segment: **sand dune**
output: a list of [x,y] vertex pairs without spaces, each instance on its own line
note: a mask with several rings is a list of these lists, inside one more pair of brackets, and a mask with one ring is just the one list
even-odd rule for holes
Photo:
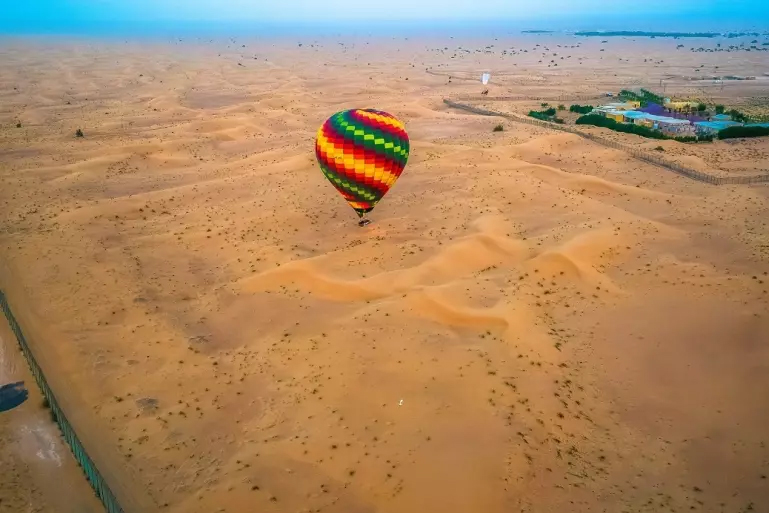
[[[421,512],[765,511],[769,494],[767,426],[769,282],[768,187],[716,187],[692,181],[573,135],[448,109],[441,99],[481,93],[480,71],[495,69],[491,95],[525,98],[500,104],[513,110],[540,103],[532,98],[593,94],[637,84],[653,87],[664,74],[684,75],[699,60],[739,75],[762,69],[761,58],[676,52],[676,41],[599,42],[554,35],[513,37],[508,41],[411,40],[217,41],[163,43],[8,40],[0,44],[0,286],[26,311],[27,328],[53,364],[47,370],[67,380],[66,394],[87,420],[90,443],[106,448],[110,470],[152,510],[185,513],[223,511]],[[319,171],[312,151],[316,129],[330,114],[352,106],[386,109],[404,120],[413,145],[408,167],[364,227]],[[699,168],[739,174],[762,166],[766,142],[694,144],[622,140]],[[736,84],[718,93],[734,105],[756,92],[751,84]],[[542,53],[573,55],[551,68]],[[457,51],[456,46],[482,49],[494,43],[491,53]],[[670,91],[690,91],[671,78]],[[427,68],[467,80],[427,73]]]

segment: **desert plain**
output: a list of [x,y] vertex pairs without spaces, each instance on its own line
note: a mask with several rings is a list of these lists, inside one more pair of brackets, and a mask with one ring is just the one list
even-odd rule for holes
[[[572,134],[451,109],[443,98],[522,114],[542,103],[599,105],[605,92],[638,87],[755,110],[767,105],[769,61],[762,52],[694,53],[689,47],[714,46],[719,40],[636,39],[514,34],[496,37],[300,37],[149,40],[78,38],[5,38],[0,44],[0,283],[85,445],[129,511],[393,513],[766,512],[769,502],[769,184],[710,186]],[[331,114],[349,108],[378,108],[401,118],[412,141],[408,167],[361,229],[351,209],[325,179],[314,158],[317,127]],[[591,131],[718,176],[746,175],[769,171],[769,138],[698,144],[653,141],[590,127]],[[46,495],[25,460],[10,412],[0,416],[0,467],[17,477],[0,484],[0,512],[61,511],[50,494]],[[758,78],[721,84],[690,80],[699,70]],[[488,98],[481,95],[483,71],[492,72]],[[23,408],[44,411],[37,394]],[[3,326],[6,352],[13,340]]]

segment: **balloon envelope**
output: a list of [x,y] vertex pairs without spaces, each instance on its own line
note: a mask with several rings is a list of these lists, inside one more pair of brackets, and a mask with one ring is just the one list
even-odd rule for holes
[[333,114],[318,130],[315,147],[317,160],[325,176],[361,217],[372,210],[393,185],[404,169],[409,155],[409,139],[402,122],[390,114],[382,111],[371,109],[352,109]]

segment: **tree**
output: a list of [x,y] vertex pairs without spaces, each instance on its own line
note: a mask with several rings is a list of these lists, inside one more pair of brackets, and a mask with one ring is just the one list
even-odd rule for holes
[[566,109],[565,105],[561,104],[558,106],[558,110],[561,111],[562,111]]
[[549,103],[545,102],[540,104],[543,109],[548,107],[549,105]]
[[715,108],[715,112],[718,114],[723,114],[725,110],[725,107],[722,105],[716,105]]
[[698,112],[702,112],[706,110],[707,108],[706,104],[700,103],[697,108]]

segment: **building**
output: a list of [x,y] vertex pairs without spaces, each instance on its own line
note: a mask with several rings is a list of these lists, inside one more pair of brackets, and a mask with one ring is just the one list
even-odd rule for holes
[[695,130],[698,135],[717,135],[719,131],[732,126],[736,126],[741,124],[733,121],[704,121],[702,122],[695,122],[694,126]]
[[609,110],[604,112],[604,117],[611,119],[618,122],[623,122],[624,120],[624,113],[623,111],[613,110]]
[[636,111],[628,111],[624,113],[625,121],[629,123],[638,124],[644,124],[643,121],[648,121],[647,118],[651,115],[644,112]]
[[633,110],[641,106],[639,102],[626,101],[628,102],[623,102],[611,103],[603,106],[614,110],[621,111],[628,111]]
[[605,112],[618,112],[631,111],[636,108],[633,103],[627,102],[619,102],[617,103],[611,103],[604,105],[596,107],[594,110],[595,113],[605,116]]
[[665,134],[673,137],[690,136],[695,136],[695,131],[689,120],[655,115],[638,111],[623,112],[624,118],[627,122],[653,129],[659,130]]
[[677,111],[692,110],[696,110],[699,104],[697,102],[681,101],[672,101],[665,104],[665,108]]
[[656,127],[664,134],[672,137],[695,136],[695,128],[688,119],[683,119],[671,118],[660,116],[655,116],[660,119],[656,120]]

